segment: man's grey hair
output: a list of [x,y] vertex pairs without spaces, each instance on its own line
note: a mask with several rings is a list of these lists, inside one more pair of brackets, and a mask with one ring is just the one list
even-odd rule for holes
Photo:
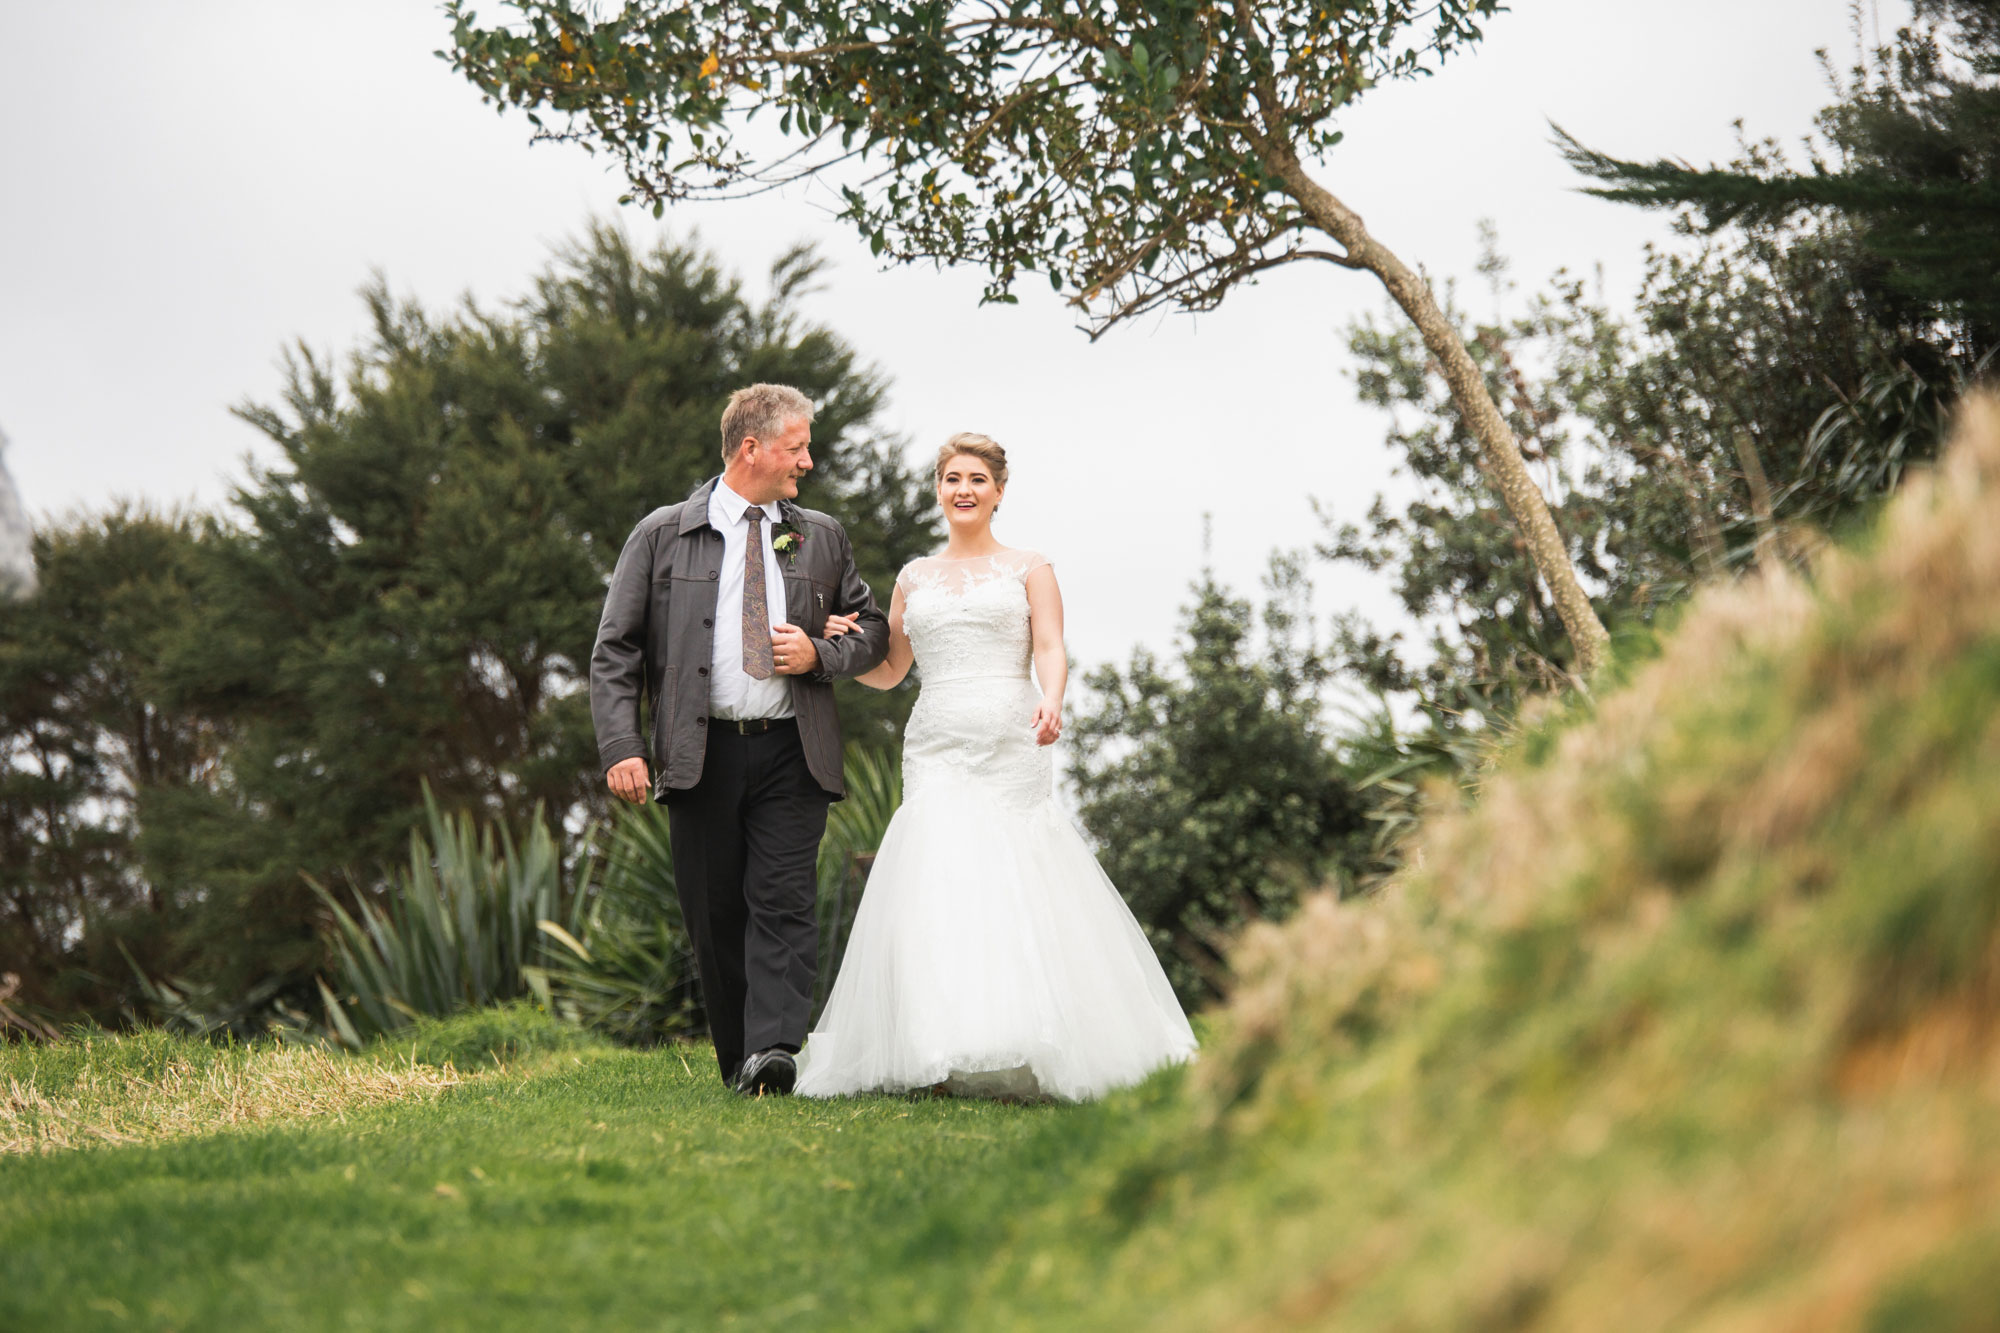
[[793,419],[802,418],[810,423],[816,411],[813,402],[797,389],[785,385],[759,383],[734,391],[721,417],[721,453],[725,466],[732,460],[745,439],[753,437],[768,442],[779,436]]

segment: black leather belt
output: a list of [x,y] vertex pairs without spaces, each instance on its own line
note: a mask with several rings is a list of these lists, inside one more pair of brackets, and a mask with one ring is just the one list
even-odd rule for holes
[[796,718],[732,719],[713,718],[710,725],[744,736],[761,734],[777,729],[796,726]]

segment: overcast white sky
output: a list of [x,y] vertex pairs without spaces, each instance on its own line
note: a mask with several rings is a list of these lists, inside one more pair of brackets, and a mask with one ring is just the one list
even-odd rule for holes
[[[356,289],[378,268],[397,292],[439,307],[467,294],[503,303],[593,214],[613,215],[622,183],[579,149],[530,145],[524,120],[499,116],[432,54],[449,36],[439,10],[424,0],[0,0],[0,47],[11,54],[0,107],[0,426],[14,441],[8,461],[31,512],[46,516],[129,498],[219,506],[261,437],[226,413],[232,403],[275,396],[279,351],[292,340],[343,353],[366,327]],[[1310,500],[1357,518],[1390,472],[1381,419],[1355,404],[1340,330],[1385,300],[1370,278],[1342,271],[1280,270],[1207,317],[1163,316],[1089,344],[1064,306],[1025,283],[1020,307],[980,309],[975,272],[880,271],[862,244],[804,196],[621,216],[636,237],[696,232],[754,285],[787,243],[810,238],[834,262],[828,286],[808,307],[893,380],[888,422],[921,456],[956,429],[984,430],[1008,445],[1014,468],[1001,539],[1048,552],[1065,581],[1073,652],[1089,665],[1167,642],[1201,555],[1201,516],[1212,512],[1216,569],[1251,591],[1272,547],[1307,545],[1318,531]],[[1738,117],[1756,134],[1797,140],[1829,97],[1815,48],[1851,64],[1848,0],[1524,0],[1491,24],[1487,41],[1431,80],[1375,90],[1347,120],[1348,142],[1318,172],[1404,258],[1478,293],[1476,222],[1491,216],[1524,287],[1557,268],[1603,267],[1615,301],[1635,288],[1643,243],[1666,236],[1659,219],[1584,197],[1549,143],[1548,121],[1618,154],[1727,158]],[[1321,609],[1389,604],[1371,575],[1322,569]],[[1884,0],[1884,32],[1902,16],[1901,0]]]

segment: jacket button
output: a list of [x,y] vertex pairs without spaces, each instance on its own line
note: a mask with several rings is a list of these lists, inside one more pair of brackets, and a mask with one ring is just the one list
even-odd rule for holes
[[704,716],[697,718],[697,725],[703,727],[707,726],[708,718]]
[[709,673],[709,667],[705,666],[698,667],[697,674],[701,676],[707,676]]
[[711,581],[719,579],[719,571],[712,570],[710,574]]
[[703,627],[708,628],[712,628],[713,624],[712,618],[704,618],[702,622]]

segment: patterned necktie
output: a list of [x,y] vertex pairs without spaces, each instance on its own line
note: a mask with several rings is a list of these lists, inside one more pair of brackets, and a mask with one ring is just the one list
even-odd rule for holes
[[745,512],[748,525],[742,613],[742,662],[745,673],[756,680],[768,679],[774,674],[774,665],[767,592],[762,521],[765,516],[760,507],[753,505]]

